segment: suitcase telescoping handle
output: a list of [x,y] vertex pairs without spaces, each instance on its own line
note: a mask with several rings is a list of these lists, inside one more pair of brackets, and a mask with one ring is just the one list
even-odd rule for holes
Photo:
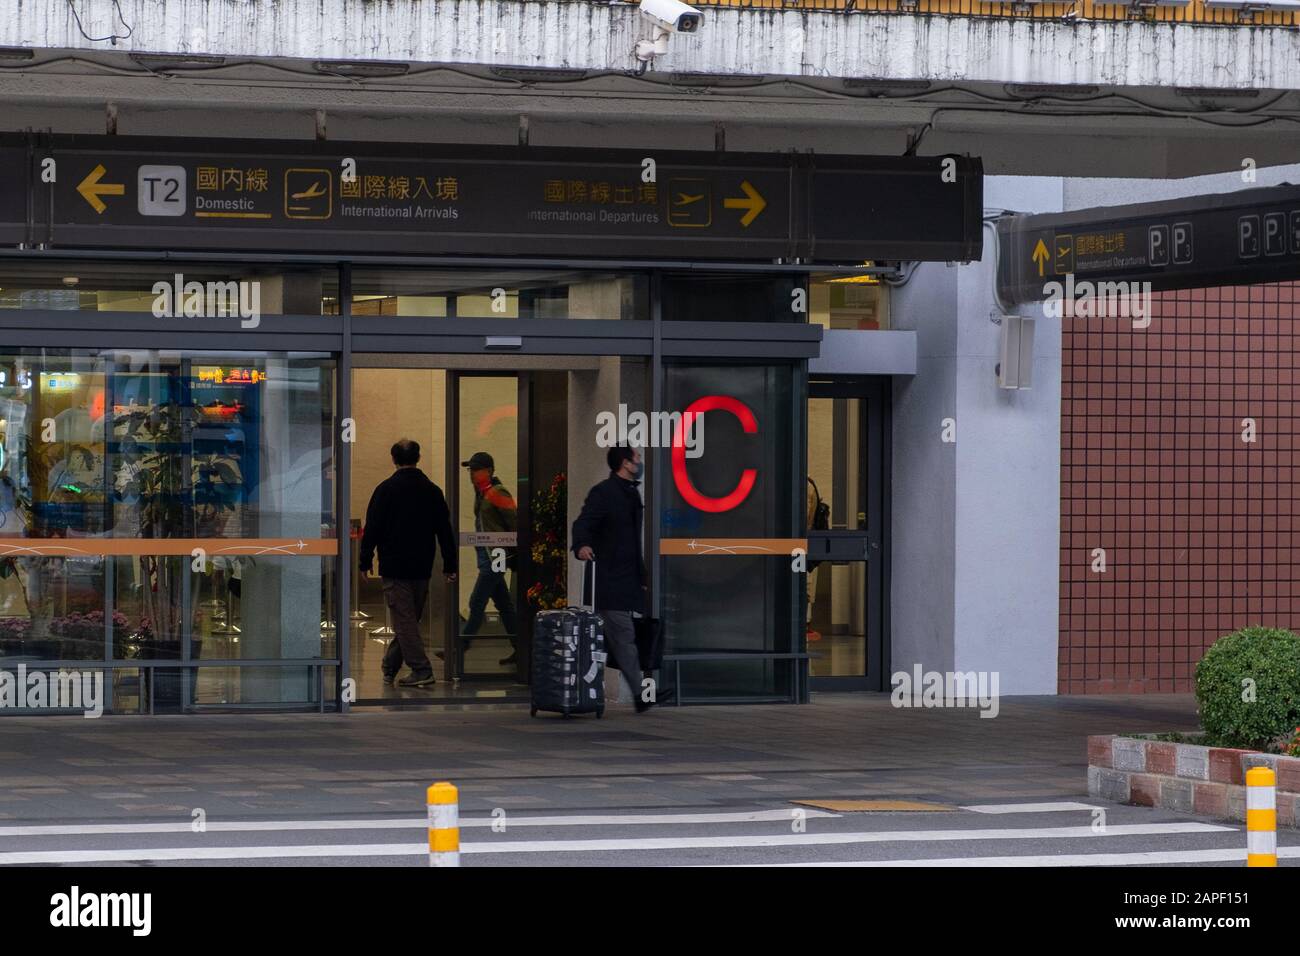
[[[595,560],[593,556],[592,560],[584,561],[582,589],[582,609],[595,613]],[[588,567],[590,570],[590,599],[588,602]]]

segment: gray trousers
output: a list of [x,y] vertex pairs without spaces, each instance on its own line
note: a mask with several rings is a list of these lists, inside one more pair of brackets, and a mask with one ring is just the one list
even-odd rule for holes
[[383,659],[382,670],[386,676],[395,676],[404,662],[416,676],[429,676],[433,669],[419,631],[419,623],[424,611],[429,589],[429,580],[382,578],[383,590],[391,624],[395,636],[388,646]]
[[643,675],[640,667],[638,651],[635,642],[635,630],[631,611],[604,610],[599,612],[604,624],[607,653],[614,661],[631,690],[633,699],[639,699],[641,692],[641,682]]

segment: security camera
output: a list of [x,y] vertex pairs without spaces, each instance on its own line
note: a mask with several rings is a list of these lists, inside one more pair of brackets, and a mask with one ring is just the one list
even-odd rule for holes
[[692,33],[698,31],[703,19],[702,14],[686,3],[676,0],[643,0],[639,3],[641,15],[663,30],[681,33]]
[[654,39],[637,41],[633,54],[641,63],[639,71],[643,71],[648,63],[657,57],[665,55],[668,51],[668,42],[672,33],[695,33],[703,23],[703,15],[682,0],[641,0],[639,7],[641,15],[655,25]]

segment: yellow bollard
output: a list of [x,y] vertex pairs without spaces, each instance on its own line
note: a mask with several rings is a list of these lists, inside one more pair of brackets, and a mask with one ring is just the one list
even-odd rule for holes
[[1254,767],[1247,771],[1246,779],[1247,867],[1277,867],[1277,857],[1275,772],[1267,767]]
[[427,788],[427,802],[429,849],[429,866],[434,867],[456,867],[460,866],[458,807],[458,788],[449,782],[438,782]]

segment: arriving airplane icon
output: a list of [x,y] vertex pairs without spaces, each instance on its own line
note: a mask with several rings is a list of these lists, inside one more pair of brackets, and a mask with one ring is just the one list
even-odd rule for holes
[[323,220],[332,217],[332,176],[330,170],[317,168],[291,168],[285,171],[284,213],[287,218]]

